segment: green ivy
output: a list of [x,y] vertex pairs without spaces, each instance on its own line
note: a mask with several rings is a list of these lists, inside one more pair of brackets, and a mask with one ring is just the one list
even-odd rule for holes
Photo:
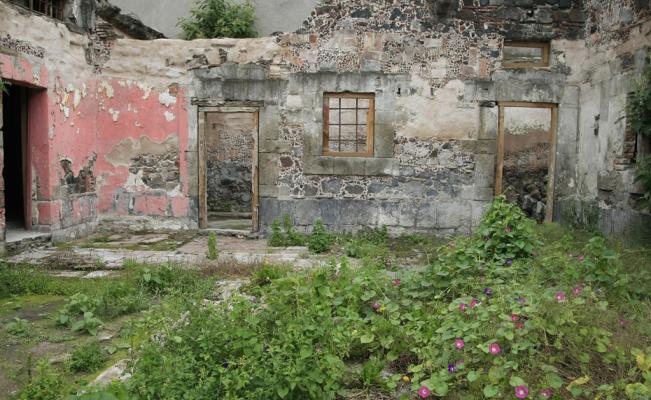
[[[642,75],[636,83],[635,89],[629,97],[627,109],[627,115],[632,129],[635,133],[646,137],[651,138],[651,63],[649,63],[645,69]],[[639,204],[643,208],[651,209],[651,155],[644,157],[638,157],[637,164],[636,182],[641,182],[645,190],[645,193]]]
[[256,37],[258,33],[254,30],[255,8],[248,0],[242,4],[236,4],[229,0],[197,0],[194,7],[191,12],[191,16],[187,18],[183,18],[179,21],[179,25],[183,31],[186,39],[190,40],[204,38],[247,38]]

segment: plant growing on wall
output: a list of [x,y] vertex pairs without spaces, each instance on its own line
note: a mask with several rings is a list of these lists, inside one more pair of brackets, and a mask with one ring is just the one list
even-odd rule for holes
[[182,29],[184,33],[184,37],[189,40],[201,38],[247,38],[256,37],[257,33],[254,29],[255,8],[248,0],[242,4],[236,4],[229,0],[197,0],[188,18],[183,18],[179,21],[179,25]]
[[[642,75],[636,84],[635,89],[631,94],[629,99],[627,113],[631,127],[635,133],[651,139],[651,63],[648,63]],[[636,182],[641,182],[645,190],[645,194],[641,200],[640,205],[644,208],[651,209],[651,155],[638,158],[638,167],[636,177]]]

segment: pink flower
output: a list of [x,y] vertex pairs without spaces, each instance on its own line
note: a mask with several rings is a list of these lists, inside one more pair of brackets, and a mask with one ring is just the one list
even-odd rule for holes
[[490,354],[495,355],[497,355],[501,353],[501,349],[498,343],[493,343],[489,345],[488,349]]
[[465,347],[465,343],[464,340],[460,339],[456,339],[455,342],[455,347],[458,349],[463,349]]
[[476,300],[478,299],[473,298],[470,303],[470,307],[473,308],[474,308],[480,303]]
[[401,284],[401,280],[399,279],[394,279],[392,282],[394,286],[399,286]]
[[519,316],[516,314],[511,314],[511,321],[514,322],[518,321],[519,320]]
[[566,300],[566,296],[565,292],[561,291],[560,291],[556,293],[555,298],[558,302],[563,302]]
[[429,397],[431,393],[430,389],[425,386],[422,386],[418,391],[418,393],[419,397],[424,398],[422,399]]
[[585,261],[585,257],[582,255],[578,257],[578,261],[580,262],[584,262]]
[[584,288],[580,285],[573,288],[573,293],[576,297],[577,296],[581,295],[583,289]]
[[541,397],[546,398],[550,398],[553,394],[553,390],[550,388],[546,388],[542,390],[541,389],[540,395]]
[[520,399],[524,399],[528,397],[529,391],[528,387],[523,385],[521,386],[517,386],[515,389],[515,396]]
[[620,319],[618,322],[621,327],[625,327],[627,325],[627,321],[623,319]]
[[505,230],[506,233],[510,233],[512,232],[512,228],[510,227],[506,227]]
[[459,310],[462,312],[466,312],[467,308],[467,304],[463,303],[462,302],[459,306]]

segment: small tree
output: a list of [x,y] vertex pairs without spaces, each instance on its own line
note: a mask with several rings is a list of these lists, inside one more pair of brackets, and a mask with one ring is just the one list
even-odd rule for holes
[[201,38],[247,38],[256,37],[257,33],[254,29],[255,8],[248,0],[242,4],[236,4],[229,0],[197,0],[191,12],[191,16],[187,18],[183,18],[179,21],[179,25],[182,29],[187,40],[191,40]]

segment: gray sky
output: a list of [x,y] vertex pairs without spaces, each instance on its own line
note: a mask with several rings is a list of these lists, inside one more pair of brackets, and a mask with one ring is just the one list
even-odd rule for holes
[[[194,0],[111,0],[111,2],[121,8],[125,12],[136,14],[145,24],[160,31],[170,38],[180,37],[181,31],[176,25],[180,18],[188,15]],[[295,31],[310,14],[318,0],[252,0],[256,7],[256,29],[260,36],[266,36],[276,31]]]

